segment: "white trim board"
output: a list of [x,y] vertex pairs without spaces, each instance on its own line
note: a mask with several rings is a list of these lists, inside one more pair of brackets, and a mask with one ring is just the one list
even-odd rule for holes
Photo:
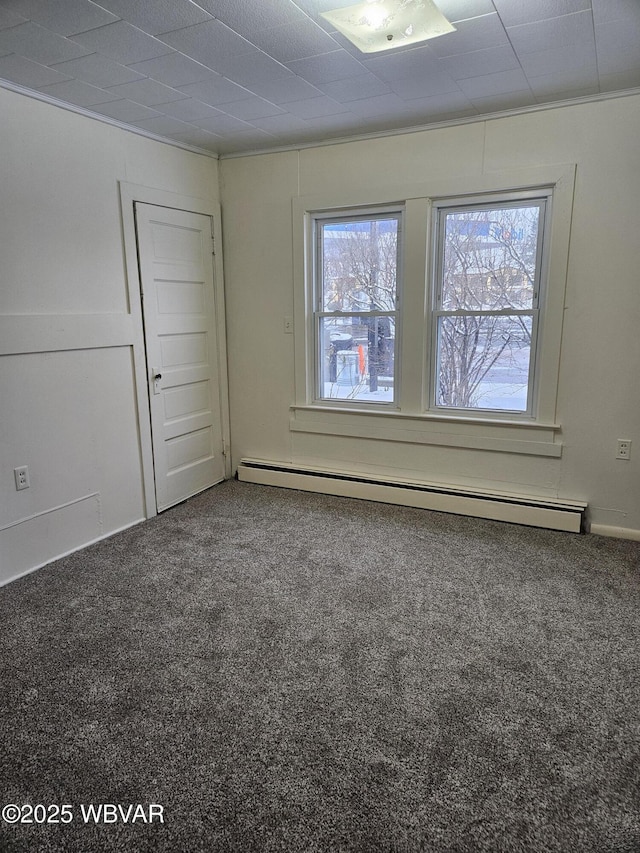
[[236,476],[241,481],[374,501],[532,526],[578,533],[584,528],[587,503],[580,501],[550,499],[467,489],[446,484],[425,483],[417,481],[395,480],[389,477],[375,476],[369,477],[359,473],[343,471],[332,471],[263,460],[241,459]]
[[592,523],[590,526],[590,533],[607,537],[618,538],[634,541],[640,541],[640,530],[629,528],[623,528],[623,527]]

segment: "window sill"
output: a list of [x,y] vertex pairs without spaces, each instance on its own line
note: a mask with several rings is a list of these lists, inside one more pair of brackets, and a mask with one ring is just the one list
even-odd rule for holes
[[508,420],[427,413],[418,415],[389,410],[364,411],[356,408],[315,405],[311,406],[291,406],[290,431],[295,432],[310,433],[422,445],[432,445],[558,458],[562,455],[562,443],[556,440],[561,428],[558,424],[512,419]]

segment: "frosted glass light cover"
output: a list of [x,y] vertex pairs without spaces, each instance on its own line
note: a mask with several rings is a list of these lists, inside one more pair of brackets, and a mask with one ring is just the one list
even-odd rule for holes
[[321,13],[321,16],[332,24],[360,50],[365,53],[384,51],[424,41],[456,30],[431,0],[366,0],[357,4]]

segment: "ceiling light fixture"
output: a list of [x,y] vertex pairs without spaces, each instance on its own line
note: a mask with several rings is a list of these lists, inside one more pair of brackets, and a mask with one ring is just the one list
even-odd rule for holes
[[424,41],[456,30],[431,0],[365,0],[363,2],[321,13],[321,16],[332,24],[362,52],[369,53],[388,50]]

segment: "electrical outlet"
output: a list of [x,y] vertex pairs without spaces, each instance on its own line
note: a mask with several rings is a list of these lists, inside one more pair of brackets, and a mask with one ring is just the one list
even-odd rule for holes
[[617,450],[616,459],[629,460],[631,451],[631,440],[619,439],[617,442]]
[[285,334],[293,334],[293,318],[290,316],[284,316],[284,330]]
[[23,490],[30,487],[28,466],[21,466],[14,469],[14,474],[16,490]]

